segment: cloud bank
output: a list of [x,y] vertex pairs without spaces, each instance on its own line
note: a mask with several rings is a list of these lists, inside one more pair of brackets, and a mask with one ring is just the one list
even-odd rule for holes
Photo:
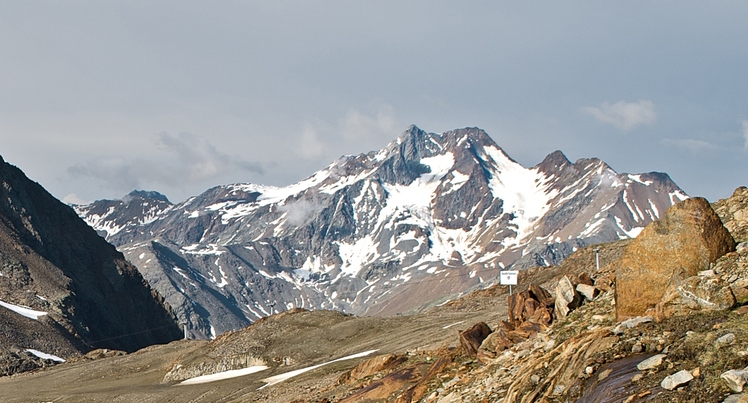
[[261,164],[245,159],[240,156],[224,153],[202,136],[190,133],[183,133],[176,135],[162,133],[155,136],[153,145],[154,155],[148,158],[127,158],[119,156],[111,156],[99,158],[71,166],[67,170],[68,174],[75,178],[87,178],[100,181],[108,188],[124,193],[137,189],[165,186],[176,186],[207,182],[232,172],[251,172],[262,174],[264,170]]
[[611,104],[607,101],[602,103],[599,107],[582,107],[582,112],[590,116],[603,123],[610,124],[623,131],[628,131],[642,125],[646,125],[654,123],[657,117],[655,110],[654,103],[650,100],[640,100],[636,102],[629,102],[621,101]]

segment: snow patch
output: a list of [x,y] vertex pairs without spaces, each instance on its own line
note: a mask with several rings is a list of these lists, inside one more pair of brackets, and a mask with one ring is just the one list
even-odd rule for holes
[[39,311],[34,310],[28,307],[16,305],[0,301],[0,306],[2,306],[21,315],[34,320],[39,320],[39,317],[47,315],[47,312]]
[[54,355],[45,353],[34,349],[27,349],[24,351],[26,351],[40,358],[45,359],[51,360],[59,362],[65,362],[66,360]]

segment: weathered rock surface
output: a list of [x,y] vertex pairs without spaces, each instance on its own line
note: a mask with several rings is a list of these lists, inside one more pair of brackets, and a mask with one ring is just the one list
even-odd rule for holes
[[659,367],[662,364],[663,360],[667,355],[665,354],[657,354],[637,364],[637,370],[644,371]]
[[744,242],[748,241],[748,187],[742,186],[736,189],[731,197],[713,203],[713,208],[722,221],[725,227],[729,230],[736,242]]
[[629,245],[615,267],[616,279],[616,308],[619,319],[642,315],[657,304],[662,298],[667,287],[673,283],[673,276],[681,279],[697,275],[699,271],[708,270],[713,262],[735,248],[735,242],[707,201],[702,198],[693,198],[684,201],[670,208],[662,219],[649,225]]
[[555,289],[555,312],[557,317],[561,318],[567,316],[570,311],[576,308],[581,304],[582,298],[575,288],[568,277],[564,276],[559,281]]
[[734,392],[742,392],[745,384],[748,380],[748,368],[740,370],[731,370],[727,371],[720,375],[720,377],[730,389]]
[[661,299],[656,306],[656,315],[661,318],[673,315],[685,315],[696,310],[722,310],[729,309],[735,306],[736,299],[727,283],[718,277],[693,276],[681,281],[673,280],[674,284],[670,284]]
[[690,371],[686,370],[682,370],[675,373],[664,378],[660,385],[665,389],[672,390],[693,380],[694,378]]
[[492,331],[485,322],[479,322],[468,329],[459,333],[459,341],[463,352],[468,356],[473,357],[477,357],[478,350],[485,339]]

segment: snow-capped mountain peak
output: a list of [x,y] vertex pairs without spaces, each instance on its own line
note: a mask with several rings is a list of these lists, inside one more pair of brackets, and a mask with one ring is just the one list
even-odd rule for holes
[[342,309],[356,313],[398,313],[448,293],[456,293],[495,279],[503,266],[519,268],[557,263],[576,248],[586,244],[633,236],[668,207],[686,196],[665,174],[619,174],[599,159],[581,159],[572,164],[560,151],[553,152],[535,167],[527,168],[513,160],[480,128],[467,128],[436,134],[411,126],[384,149],[354,156],[344,156],[298,183],[279,188],[252,184],[218,186],[177,206],[161,200],[155,209],[153,198],[143,198],[138,209],[123,201],[102,201],[76,209],[88,222],[121,248],[144,273],[164,289],[159,289],[184,319],[189,320],[197,334],[208,335],[212,326],[220,332],[241,326],[271,312],[292,307]]

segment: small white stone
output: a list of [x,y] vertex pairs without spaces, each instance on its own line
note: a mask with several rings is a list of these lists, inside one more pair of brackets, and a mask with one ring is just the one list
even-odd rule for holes
[[720,378],[724,380],[726,384],[732,391],[737,392],[742,392],[745,384],[748,379],[748,368],[741,370],[731,370],[727,371],[720,375]]
[[734,344],[735,340],[735,335],[732,333],[728,333],[720,337],[714,342],[717,347]]
[[637,370],[643,371],[659,367],[662,363],[663,360],[666,356],[666,354],[658,354],[651,357],[640,362],[637,366]]
[[682,370],[664,378],[660,385],[665,389],[672,390],[689,382],[694,379],[692,374],[687,370]]

